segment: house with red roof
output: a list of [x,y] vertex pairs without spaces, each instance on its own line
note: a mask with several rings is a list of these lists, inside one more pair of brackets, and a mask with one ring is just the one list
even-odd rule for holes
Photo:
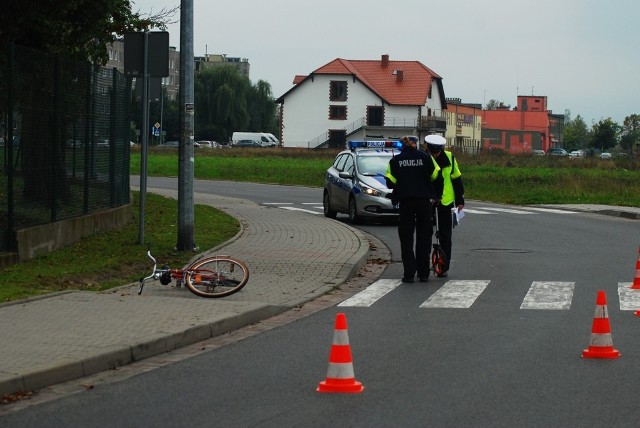
[[388,55],[382,55],[380,60],[350,60],[338,58],[304,76],[295,76],[292,88],[275,101],[280,104],[280,140],[283,147],[323,148],[328,147],[344,148],[347,140],[397,139],[403,135],[412,134],[421,137],[435,133],[444,135],[446,128],[446,102],[441,76],[417,61],[391,61]]

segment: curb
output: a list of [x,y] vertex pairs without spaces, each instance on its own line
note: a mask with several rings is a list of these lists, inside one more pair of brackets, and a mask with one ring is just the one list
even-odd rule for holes
[[28,373],[20,373],[0,381],[0,394],[12,394],[18,391],[30,391],[44,388],[48,386],[80,378],[129,364],[133,362],[171,351],[213,337],[218,336],[248,325],[282,313],[291,307],[262,304],[254,304],[255,307],[244,312],[240,315],[227,316],[210,323],[195,326],[184,331],[168,335],[160,335],[147,341],[122,347],[109,349],[98,355],[75,361],[70,361],[44,368]]

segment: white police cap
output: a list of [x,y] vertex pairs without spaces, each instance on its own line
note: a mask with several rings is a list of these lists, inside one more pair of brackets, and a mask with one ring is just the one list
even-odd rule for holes
[[442,136],[433,134],[434,135],[429,135],[424,138],[425,143],[428,144],[438,146],[442,146],[444,147],[446,143],[446,139]]

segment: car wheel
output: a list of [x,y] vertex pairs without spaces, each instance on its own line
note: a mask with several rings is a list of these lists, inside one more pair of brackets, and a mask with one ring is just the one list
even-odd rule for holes
[[362,223],[362,217],[358,215],[357,210],[356,202],[354,197],[352,195],[349,200],[349,206],[348,211],[349,219],[352,224],[358,224]]
[[324,191],[323,200],[323,206],[324,216],[333,219],[335,219],[337,215],[337,212],[331,209],[329,195],[327,190]]

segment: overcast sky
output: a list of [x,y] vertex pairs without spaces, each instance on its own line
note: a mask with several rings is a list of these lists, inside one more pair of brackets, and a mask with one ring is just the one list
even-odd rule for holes
[[[194,54],[199,57],[207,53],[247,58],[250,64],[250,78],[253,83],[263,79],[271,85],[274,97],[278,97],[290,89],[295,75],[305,75],[337,58],[356,60],[379,60],[382,54],[388,54],[391,60],[417,60],[442,76],[446,97],[461,98],[463,102],[484,104],[493,98],[515,107],[517,94],[547,96],[548,108],[559,115],[570,109],[572,119],[579,115],[589,124],[609,117],[620,124],[629,114],[640,114],[640,0],[459,0],[326,0],[322,1],[266,0],[226,1],[194,0]],[[132,0],[132,10],[147,14],[179,5],[181,0]],[[169,26],[170,44],[180,50],[180,27],[178,23]],[[179,22],[179,13],[173,18]]]

